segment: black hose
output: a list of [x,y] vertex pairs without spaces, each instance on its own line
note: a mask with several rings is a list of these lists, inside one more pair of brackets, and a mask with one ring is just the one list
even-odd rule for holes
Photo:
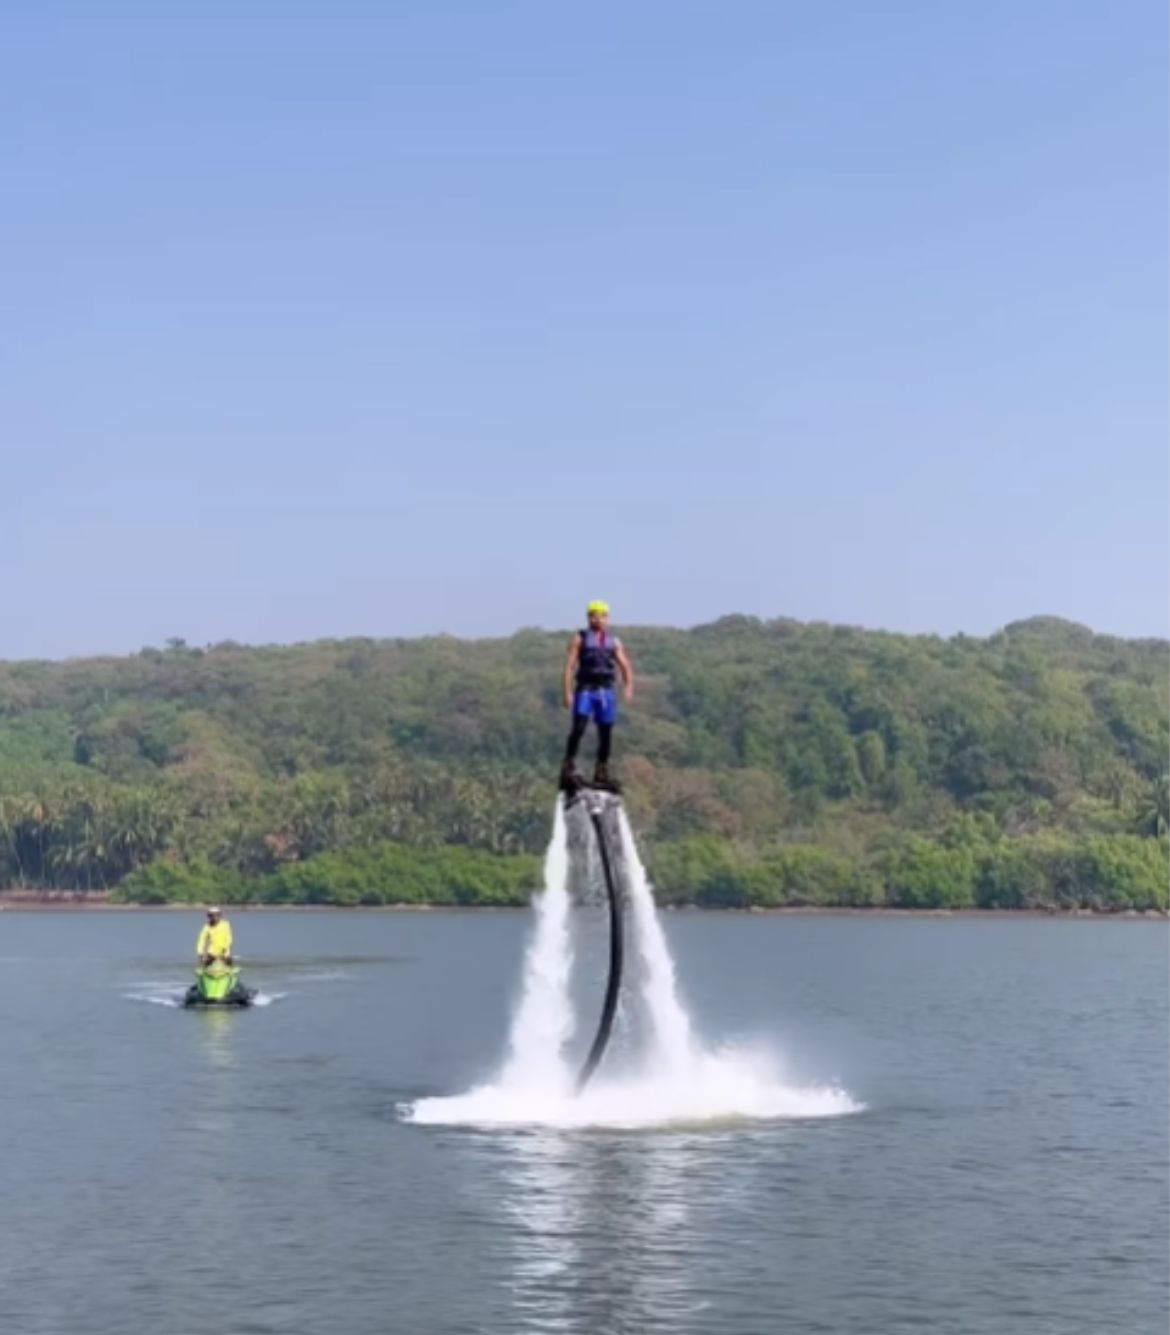
[[608,894],[610,936],[609,973],[598,1029],[577,1080],[577,1093],[582,1092],[592,1077],[604,1053],[610,1038],[620,991],[623,967],[624,948],[622,902],[615,879],[600,809],[592,809],[589,814],[596,836]]

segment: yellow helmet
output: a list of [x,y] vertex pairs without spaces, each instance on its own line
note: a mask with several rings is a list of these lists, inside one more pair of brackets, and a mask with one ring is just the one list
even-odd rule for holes
[[605,601],[599,600],[595,600],[588,603],[586,611],[590,615],[595,614],[604,616],[609,614],[609,606]]

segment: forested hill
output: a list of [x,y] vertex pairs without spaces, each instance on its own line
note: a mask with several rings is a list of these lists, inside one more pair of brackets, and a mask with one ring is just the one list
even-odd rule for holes
[[[1169,648],[1164,640],[1121,641],[1051,617],[1016,623],[988,639],[923,637],[734,616],[694,629],[620,628],[638,674],[636,699],[619,724],[615,761],[664,899],[715,904],[835,903],[921,905],[1165,907]],[[504,640],[339,640],[283,647],[189,646],[179,641],[126,658],[0,663],[0,887],[114,890],[129,898],[239,897],[295,901],[524,902],[549,830],[555,776],[566,725],[559,682],[566,635],[524,630]]]

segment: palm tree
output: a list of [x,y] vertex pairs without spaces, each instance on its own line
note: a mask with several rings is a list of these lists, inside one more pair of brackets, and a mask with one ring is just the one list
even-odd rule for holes
[[1164,774],[1151,783],[1140,800],[1138,818],[1136,824],[1137,832],[1149,837],[1164,838],[1170,830],[1170,774]]
[[6,883],[13,877],[22,889],[25,885],[24,865],[20,853],[18,838],[22,805],[22,799],[12,794],[0,796],[0,841],[2,841],[2,857],[0,857],[0,882]]

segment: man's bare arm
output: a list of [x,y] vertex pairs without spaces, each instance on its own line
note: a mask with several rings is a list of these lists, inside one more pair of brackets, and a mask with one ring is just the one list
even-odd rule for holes
[[573,682],[580,651],[580,639],[579,635],[574,635],[568,646],[563,677],[563,697],[565,709],[571,709],[573,701]]
[[631,663],[623,647],[619,646],[616,651],[615,658],[624,686],[624,694],[627,701],[632,700],[634,691],[634,675]]

